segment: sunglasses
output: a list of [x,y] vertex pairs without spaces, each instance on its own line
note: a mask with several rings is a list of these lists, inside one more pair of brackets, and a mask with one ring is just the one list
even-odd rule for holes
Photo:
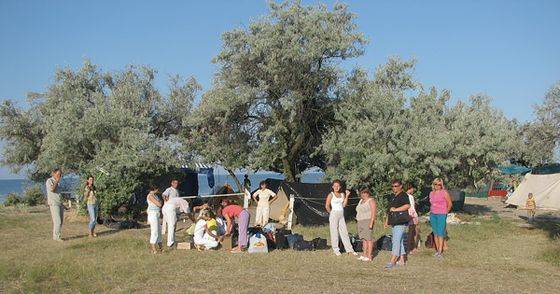
[[392,187],[397,188],[395,187],[400,187],[402,185],[392,185]]

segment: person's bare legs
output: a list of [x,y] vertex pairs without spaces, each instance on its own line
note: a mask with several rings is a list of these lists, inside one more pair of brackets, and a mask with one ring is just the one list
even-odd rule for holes
[[367,241],[366,247],[367,253],[366,257],[370,259],[371,261],[373,258],[373,242],[374,241],[371,240]]

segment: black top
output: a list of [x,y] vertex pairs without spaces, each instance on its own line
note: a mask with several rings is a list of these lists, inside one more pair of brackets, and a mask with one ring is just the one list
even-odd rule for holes
[[389,203],[389,210],[391,207],[396,208],[397,208],[410,203],[408,194],[407,194],[403,191],[396,195],[391,195]]

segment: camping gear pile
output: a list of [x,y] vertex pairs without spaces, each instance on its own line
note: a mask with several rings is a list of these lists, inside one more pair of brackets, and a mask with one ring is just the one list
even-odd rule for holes
[[279,250],[290,249],[298,251],[306,251],[323,250],[328,249],[327,240],[322,238],[316,238],[312,240],[304,240],[302,235],[298,234],[286,229],[275,229],[274,225],[270,224],[263,228],[255,227],[249,229],[249,242],[248,253],[265,253],[274,250]]

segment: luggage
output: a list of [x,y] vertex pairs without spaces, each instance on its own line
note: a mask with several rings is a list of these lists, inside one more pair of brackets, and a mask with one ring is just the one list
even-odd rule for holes
[[424,243],[426,248],[435,248],[434,236],[433,232],[428,235],[427,235],[425,243]]
[[[361,241],[358,236],[355,236],[351,234],[349,234],[349,236],[350,242],[355,253],[356,252],[362,252],[363,250],[363,245]],[[339,249],[341,253],[345,253],[346,252],[344,246],[341,239],[339,237]]]
[[382,250],[391,251],[392,249],[392,238],[391,236],[383,235],[376,241],[376,246],[377,250]]
[[289,234],[291,235],[287,235],[286,238],[288,243],[288,247],[292,249],[294,248],[294,244],[298,241],[303,240],[303,236],[299,234]]
[[267,240],[268,250],[271,251],[275,249],[276,249],[276,245],[274,237],[274,233],[272,232],[266,232],[264,234]]
[[288,249],[289,247],[289,245],[287,241],[286,236],[291,234],[291,230],[278,229],[274,234],[274,238],[275,248],[278,249]]
[[293,249],[297,251],[311,251],[315,250],[313,241],[306,241],[302,239],[303,240],[297,240],[294,244],[294,245]]
[[268,248],[266,236],[262,233],[260,232],[256,232],[258,233],[252,234],[249,238],[249,242],[248,253],[268,253]]
[[327,243],[327,239],[320,238],[316,238],[311,241],[312,243],[313,241],[313,248],[316,250],[324,250],[328,249]]

